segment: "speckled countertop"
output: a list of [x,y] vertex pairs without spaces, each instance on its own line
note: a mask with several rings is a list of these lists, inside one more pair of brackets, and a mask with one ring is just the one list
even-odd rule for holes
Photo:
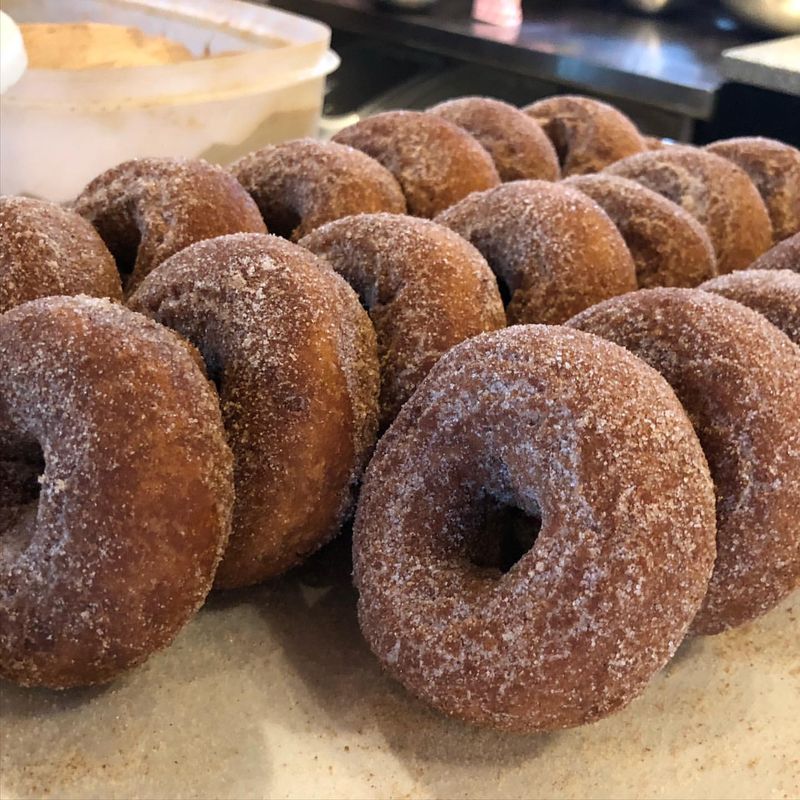
[[645,695],[620,714],[589,727],[549,735],[518,737],[468,728],[428,710],[383,674],[359,635],[344,543],[333,545],[300,570],[273,584],[233,594],[215,596],[171,647],[108,688],[59,693],[18,689],[0,682],[0,797],[14,798],[540,798],[800,798],[800,592],[754,624],[720,636],[686,642],[668,668],[655,678]]

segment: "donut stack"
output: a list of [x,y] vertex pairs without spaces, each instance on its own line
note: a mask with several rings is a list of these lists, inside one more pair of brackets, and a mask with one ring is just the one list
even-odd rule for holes
[[387,670],[417,696],[455,718],[512,731],[552,730],[599,720],[638,696],[687,635],[715,634],[758,618],[798,586],[800,565],[800,152],[761,138],[734,139],[699,148],[649,142],[620,111],[593,99],[560,95],[520,110],[490,98],[460,98],[421,112],[389,112],[362,120],[326,142],[299,140],[258,150],[224,169],[196,160],[148,159],[126,162],[98,176],[67,209],[27,198],[0,197],[0,675],[23,685],[64,688],[108,681],[169,643],[212,590],[246,586],[280,576],[351,524],[359,621],[369,645]]

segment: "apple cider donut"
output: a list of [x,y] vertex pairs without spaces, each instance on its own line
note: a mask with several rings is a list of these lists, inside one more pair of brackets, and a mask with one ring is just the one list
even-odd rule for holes
[[790,270],[800,274],[800,232],[784,240],[770,249],[751,264],[748,269],[759,270],[775,269],[780,270]]
[[217,396],[185,342],[164,327],[109,301],[84,297],[42,297],[0,315],[0,665],[1,676],[24,685],[63,688],[101,683],[144,661],[152,652],[168,645],[205,599],[228,537],[233,496],[231,455],[226,443]]
[[270,232],[295,241],[325,223],[358,213],[386,212],[401,214],[406,212],[406,204],[401,188],[391,173],[379,163],[359,150],[332,142],[301,139],[267,147],[243,157],[228,167],[256,202]]
[[229,588],[256,583],[285,572],[338,533],[353,504],[353,495],[374,442],[377,424],[378,369],[374,329],[353,290],[323,262],[308,251],[275,236],[242,233],[208,240],[182,250],[151,273],[130,300],[131,307],[178,331],[199,349],[219,389],[224,424],[233,453],[236,497],[231,538],[216,577],[215,586]]
[[27,301],[46,296],[82,294],[120,300],[122,295],[119,276],[112,256],[92,226],[77,214],[53,203],[28,197],[2,196],[0,200],[0,313]]
[[559,323],[601,300],[637,289],[634,262],[617,228],[601,208],[583,193],[564,185],[541,181],[516,181],[485,192],[473,194],[437,217],[435,221],[452,229],[468,240],[483,254],[496,276],[507,305],[506,311],[509,323]]
[[692,420],[708,460],[717,495],[717,559],[704,604],[693,623],[694,633],[715,634],[744,623],[768,611],[797,586],[800,579],[800,537],[797,514],[800,502],[800,350],[764,317],[740,304],[704,291],[685,289],[652,289],[609,300],[578,315],[567,325],[605,337],[625,347],[660,371],[676,392]]
[[443,712],[469,722],[518,731],[542,731],[579,725],[604,717],[631,702],[675,652],[702,601],[715,558],[714,495],[706,461],[688,418],[666,382],[652,369],[618,346],[562,327],[518,326],[479,336],[455,347],[436,364],[381,440],[365,475],[354,528],[354,571],[361,628],[369,644],[386,669],[408,689]]
[[381,428],[386,427],[439,357],[457,343],[483,332],[506,326],[503,306],[492,271],[479,252],[466,241],[448,228],[417,218],[386,214],[353,216],[330,223],[301,240],[300,244],[325,259],[354,289],[369,313],[376,330],[381,376]]
[[202,160],[165,158],[143,158],[125,162],[106,171],[89,183],[75,201],[74,209],[94,225],[116,260],[126,294],[130,294],[153,269],[164,260],[192,243],[229,233],[242,232],[262,233],[266,230],[257,206],[236,179],[225,170]]

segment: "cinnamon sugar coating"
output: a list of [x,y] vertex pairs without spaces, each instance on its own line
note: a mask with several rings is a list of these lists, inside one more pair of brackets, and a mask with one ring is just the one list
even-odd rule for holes
[[106,171],[89,183],[74,202],[74,210],[93,224],[115,258],[121,274],[126,295],[132,293],[150,271],[167,258],[193,243],[224,234],[239,232],[262,233],[266,230],[257,206],[234,177],[220,167],[197,159],[143,158],[125,162]]
[[406,203],[400,186],[390,172],[378,162],[359,150],[332,142],[301,139],[267,147],[243,157],[230,166],[230,170],[256,202],[268,228],[271,232],[296,241],[316,228],[336,219],[359,213],[387,212],[401,214],[406,212]]
[[772,245],[772,229],[766,207],[755,186],[746,173],[730,161],[707,151],[692,147],[675,145],[661,150],[642,153],[620,161],[608,167],[604,173],[634,180],[681,206],[698,220],[706,229],[716,252],[718,273],[723,274],[747,267]]
[[694,633],[713,634],[742,624],[765,613],[796,587],[800,578],[800,531],[797,514],[800,501],[800,349],[759,314],[738,303],[704,291],[683,289],[652,289],[604,302],[571,320],[567,325],[603,336],[627,348],[661,372],[673,388],[693,422],[709,464],[717,495],[717,559],[706,599],[692,626]]
[[632,121],[620,111],[609,104],[587,97],[572,95],[559,95],[538,101],[524,108],[524,112],[538,122],[552,141],[558,155],[564,177],[597,172],[615,161],[646,150],[647,144]]
[[638,286],[642,288],[665,287],[693,287],[716,275],[716,260],[714,248],[703,226],[681,207],[637,182],[605,174],[570,177],[564,183],[584,193],[601,206],[618,228],[633,258],[636,268]]
[[701,285],[700,289],[718,294],[740,303],[763,315],[774,325],[783,331],[795,344],[800,345],[800,274],[787,270],[760,270],[748,269],[713,279]]
[[430,218],[462,199],[472,192],[484,190],[500,184],[500,180],[490,155],[471,135],[461,128],[434,114],[409,111],[389,111],[366,118],[340,131],[333,137],[333,141],[356,148],[377,160],[395,176],[404,193],[409,214]]
[[526,179],[559,180],[560,168],[557,155],[551,142],[538,123],[510,104],[487,97],[462,97],[441,103],[429,109],[429,113],[438,115],[469,132],[490,154],[500,177],[503,182]]
[[[705,593],[714,558],[714,496],[706,462],[689,420],[668,385],[655,371],[616,345],[565,328],[519,326],[481,335],[454,348],[436,364],[379,443],[364,480],[354,528],[354,575],[359,594],[359,620],[366,639],[386,669],[412,692],[445,713],[467,721],[515,731],[544,731],[587,723],[617,711],[637,696],[678,647]],[[495,557],[510,513],[530,529],[541,519],[532,547],[504,573]]]
[[577,190],[564,185],[541,181],[516,181],[486,192],[475,193],[437,217],[435,221],[452,229],[472,243],[483,255],[496,275],[507,304],[506,313],[510,323],[560,323],[582,310],[604,299],[636,289],[636,273],[632,258],[618,230],[599,205]]
[[390,214],[356,215],[330,223],[301,240],[300,244],[325,259],[356,290],[376,329],[381,378],[381,428],[386,427],[439,357],[457,343],[480,333],[505,326],[505,315],[494,275],[478,251],[453,231],[427,220]]
[[4,196],[0,198],[0,313],[27,301],[46,296],[83,294],[119,300],[121,296],[120,280],[113,258],[96,232],[82,217],[54,203],[26,197]]
[[773,228],[773,235],[775,244],[800,232],[800,150],[777,140],[761,137],[738,137],[712,143],[704,149],[728,159],[747,172],[765,202]]
[[790,270],[800,274],[800,232],[774,246],[750,265],[747,269],[760,270],[772,269],[783,270]]
[[40,298],[0,315],[0,630],[0,675],[23,685],[62,688],[106,682],[168,644],[204,601],[228,537],[233,496],[231,455],[225,440],[217,396],[181,338],[148,319],[107,301],[82,296]]
[[337,534],[352,508],[355,490],[376,437],[379,381],[374,329],[353,290],[323,262],[308,251],[272,235],[237,234],[200,242],[178,253],[155,270],[130,299],[131,307],[178,331],[199,349],[218,385],[225,429],[234,456],[236,497],[231,538],[214,583],[222,589],[252,584],[284,572]]

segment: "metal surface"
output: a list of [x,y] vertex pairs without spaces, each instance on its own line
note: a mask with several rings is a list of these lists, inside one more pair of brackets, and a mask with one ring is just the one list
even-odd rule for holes
[[723,0],[723,4],[738,17],[748,22],[773,31],[787,34],[800,32],[800,0]]
[[674,8],[683,4],[686,0],[625,0],[625,4],[632,9],[645,13],[660,13]]
[[605,4],[589,5],[572,2],[539,2],[525,10],[525,20],[519,29],[506,29],[475,22],[470,17],[470,3],[463,0],[440,0],[427,14],[389,12],[369,0],[277,0],[277,5],[321,19],[336,29],[480,64],[487,64],[553,83],[614,98],[632,100],[697,119],[708,119],[713,111],[715,94],[722,81],[718,67],[721,51],[753,40],[753,34],[718,29],[714,15],[702,7],[675,20],[637,16],[620,10],[607,10]]

